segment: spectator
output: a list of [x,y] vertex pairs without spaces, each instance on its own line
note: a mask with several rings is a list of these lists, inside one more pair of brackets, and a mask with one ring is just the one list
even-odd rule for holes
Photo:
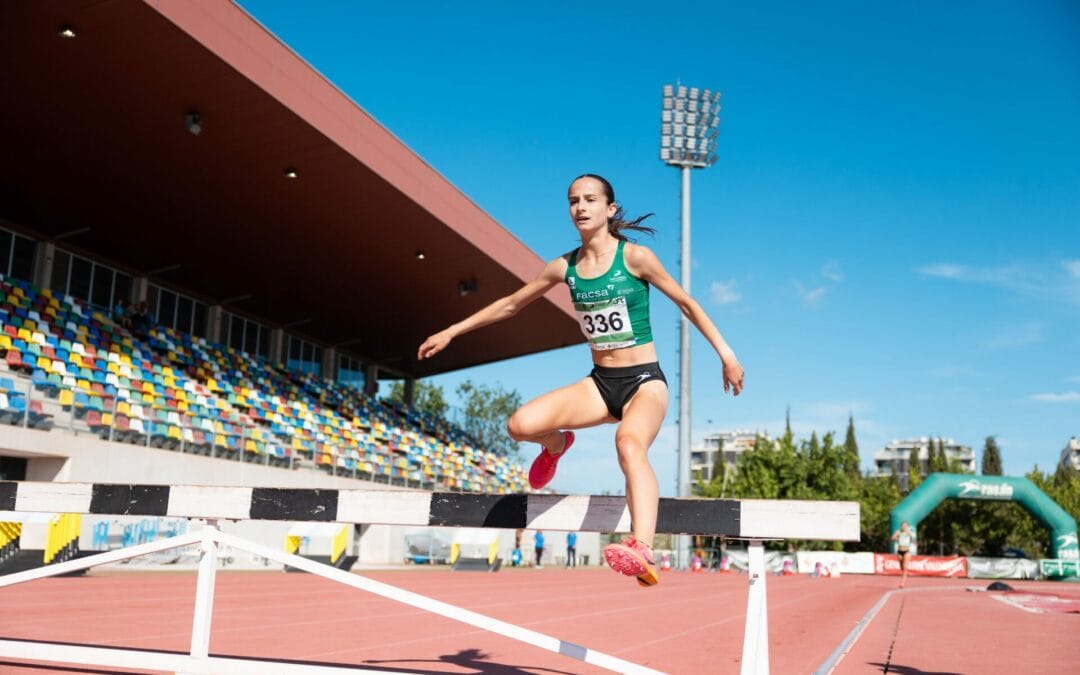
[[571,532],[567,534],[567,567],[576,567],[576,544],[577,536],[576,532]]
[[145,337],[149,331],[154,322],[153,316],[149,311],[146,301],[140,301],[136,307],[131,319],[132,331],[138,335]]
[[539,529],[534,535],[535,560],[535,564],[538,569],[542,569],[542,558],[544,547],[544,535]]
[[124,328],[129,329],[131,324],[128,315],[129,309],[124,303],[123,299],[118,298],[113,306],[112,315],[114,322]]

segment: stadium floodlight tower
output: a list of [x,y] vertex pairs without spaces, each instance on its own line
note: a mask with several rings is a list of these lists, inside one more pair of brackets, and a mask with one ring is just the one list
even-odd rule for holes
[[[680,252],[681,285],[689,294],[691,286],[690,207],[690,169],[703,169],[715,163],[720,92],[677,84],[663,86],[660,157],[666,164],[680,168],[681,177],[681,229]],[[683,315],[680,322],[679,421],[677,496],[686,497],[691,495],[690,457],[691,453],[691,415],[690,410],[691,388],[691,329],[689,320]],[[678,548],[678,566],[685,567],[690,561],[690,538],[686,535],[679,535]]]

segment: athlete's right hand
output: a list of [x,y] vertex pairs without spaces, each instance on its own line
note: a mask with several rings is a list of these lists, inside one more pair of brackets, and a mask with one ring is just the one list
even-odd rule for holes
[[444,330],[427,338],[419,348],[417,356],[418,360],[422,360],[433,357],[447,347],[453,338],[448,331]]

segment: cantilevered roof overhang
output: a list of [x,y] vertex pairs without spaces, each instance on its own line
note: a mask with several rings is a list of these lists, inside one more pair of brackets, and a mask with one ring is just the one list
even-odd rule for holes
[[[140,275],[159,271],[153,280],[185,289],[214,304],[240,297],[231,308],[413,376],[420,377],[583,342],[564,290],[556,288],[510,321],[486,327],[454,343],[439,358],[418,363],[414,356],[421,339],[520,286],[542,270],[542,260],[256,21],[231,2],[96,0],[51,1],[17,0],[0,3],[0,123],[4,131],[0,167],[0,216],[45,239],[83,229],[57,244],[103,257]],[[184,125],[188,111],[199,111],[203,130],[195,136]],[[476,292],[462,296],[458,283],[476,281]],[[75,38],[58,36],[61,26],[73,27]],[[295,180],[284,176],[290,167],[300,174]]]

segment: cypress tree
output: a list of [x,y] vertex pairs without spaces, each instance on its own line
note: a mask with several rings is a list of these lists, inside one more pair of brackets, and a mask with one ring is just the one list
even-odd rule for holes
[[909,491],[915,489],[921,480],[920,451],[918,444],[911,449],[909,456],[909,461],[907,487]]
[[853,478],[859,474],[859,453],[855,435],[853,415],[849,414],[849,421],[844,446],[844,468],[846,473]]
[[982,460],[982,475],[994,475],[998,476],[1003,475],[1002,462],[1000,451],[997,445],[996,440],[993,436],[986,436],[984,450]]

